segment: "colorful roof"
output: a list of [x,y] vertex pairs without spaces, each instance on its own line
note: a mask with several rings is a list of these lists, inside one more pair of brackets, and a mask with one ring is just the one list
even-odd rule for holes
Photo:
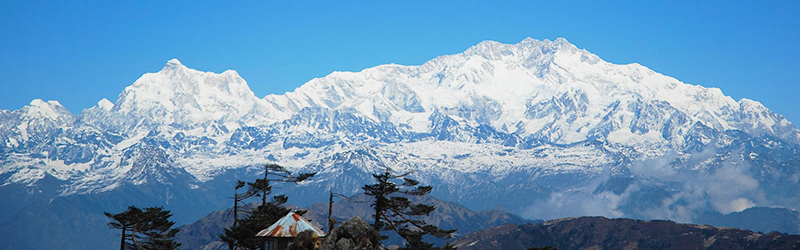
[[320,229],[311,224],[311,223],[299,215],[293,212],[289,212],[288,214],[269,227],[258,232],[255,236],[262,237],[296,237],[299,233],[307,230],[311,230],[319,237],[324,237],[326,234]]

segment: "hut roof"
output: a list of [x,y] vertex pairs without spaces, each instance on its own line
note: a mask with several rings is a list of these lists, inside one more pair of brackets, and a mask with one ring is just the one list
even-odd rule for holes
[[299,215],[293,212],[289,212],[288,214],[269,227],[258,232],[255,236],[264,237],[296,237],[299,233],[307,230],[311,230],[319,237],[324,237],[326,234],[320,229],[311,224],[311,223]]

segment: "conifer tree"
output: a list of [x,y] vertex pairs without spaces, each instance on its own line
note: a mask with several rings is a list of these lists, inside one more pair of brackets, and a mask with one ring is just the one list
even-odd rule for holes
[[172,215],[169,210],[163,210],[163,207],[152,207],[146,209],[144,212],[144,218],[145,218],[142,230],[145,240],[142,245],[145,250],[170,250],[177,249],[182,244],[175,242],[174,237],[180,230],[176,228],[172,228],[175,223],[169,219]]
[[[373,226],[377,231],[394,231],[406,241],[404,249],[435,249],[432,244],[424,242],[422,238],[425,234],[441,238],[450,237],[455,230],[444,230],[432,225],[429,225],[418,217],[429,215],[436,207],[413,202],[408,197],[417,196],[423,196],[428,194],[432,191],[432,186],[421,186],[418,181],[407,177],[410,173],[394,174],[387,167],[382,174],[373,174],[376,184],[362,186],[365,193],[373,198],[374,216],[375,220]],[[449,244],[444,248],[450,248]]]
[[[266,164],[265,169],[264,178],[257,179],[253,182],[246,183],[249,188],[243,193],[238,193],[238,189],[244,187],[244,182],[239,181],[235,187],[234,198],[234,209],[236,212],[233,225],[224,229],[224,233],[219,236],[222,241],[228,244],[229,249],[260,249],[263,245],[263,240],[255,237],[256,233],[272,224],[291,211],[281,206],[289,200],[285,195],[279,195],[273,196],[271,201],[267,202],[267,198],[272,194],[272,186],[271,182],[282,182],[295,183],[303,181],[315,175],[315,173],[308,173],[294,174],[287,170],[283,167],[276,164]],[[246,218],[239,220],[237,216],[240,211],[239,203],[249,198],[256,197],[261,197],[261,202],[256,208],[246,212],[248,214]],[[298,211],[297,213],[302,215],[305,211]]]
[[125,250],[127,246],[132,245],[135,241],[134,237],[135,233],[134,229],[134,225],[137,224],[142,213],[142,210],[134,206],[129,206],[127,210],[121,213],[115,214],[104,212],[106,216],[114,221],[109,222],[108,224],[110,228],[119,229],[121,230],[120,250]]
[[282,206],[288,199],[283,195],[273,197],[272,201],[262,205],[251,211],[247,217],[241,220],[235,225],[224,229],[224,233],[220,235],[221,240],[229,245],[229,249],[246,249],[250,250],[259,249],[263,246],[263,239],[256,238],[255,236],[259,231],[266,228],[291,211],[291,210]]
[[163,210],[163,207],[151,207],[143,210],[134,206],[129,206],[127,210],[121,213],[113,214],[107,212],[103,213],[112,220],[108,224],[110,228],[118,229],[122,230],[120,245],[120,250],[131,249],[137,250],[141,249],[150,250],[169,250],[176,249],[181,245],[173,239],[180,229],[173,229],[174,223],[168,219],[172,216],[169,210]]

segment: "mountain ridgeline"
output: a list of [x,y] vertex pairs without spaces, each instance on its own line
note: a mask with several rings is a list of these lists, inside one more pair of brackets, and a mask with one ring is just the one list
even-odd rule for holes
[[491,249],[520,250],[535,248],[553,247],[564,250],[595,249],[733,249],[798,249],[800,245],[800,236],[783,234],[778,232],[760,233],[734,228],[721,228],[704,225],[681,224],[662,220],[646,221],[626,219],[609,219],[602,217],[581,217],[560,219],[537,224],[514,225],[509,224],[469,234],[457,240],[453,243],[458,249],[467,250]]
[[[210,212],[227,208],[234,181],[255,179],[263,163],[274,162],[298,172],[319,172],[313,180],[278,189],[292,198],[288,203],[305,206],[327,199],[325,190],[352,196],[382,168],[412,173],[412,177],[434,187],[433,196],[477,210],[497,208],[519,214],[526,218],[549,219],[585,215],[697,222],[759,208],[774,208],[780,214],[795,215],[800,203],[800,133],[791,122],[751,99],[732,100],[718,89],[686,84],[637,64],[615,65],[562,39],[540,41],[528,38],[514,45],[485,41],[461,53],[437,57],[419,66],[383,65],[356,72],[338,72],[309,81],[291,92],[257,98],[237,72],[229,70],[219,74],[191,69],[172,58],[159,72],[146,74],[124,89],[115,102],[104,99],[75,116],[57,101],[35,100],[17,111],[0,110],[0,216],[0,240],[10,247],[21,246],[47,247],[48,241],[14,235],[52,235],[56,240],[61,236],[80,242],[92,234],[74,234],[69,231],[99,232],[91,221],[102,220],[102,211],[118,212],[129,206],[162,206],[172,211],[178,225],[192,222]],[[96,246],[75,246],[71,249],[107,248],[102,241]],[[800,228],[788,226],[787,233],[799,233]]]

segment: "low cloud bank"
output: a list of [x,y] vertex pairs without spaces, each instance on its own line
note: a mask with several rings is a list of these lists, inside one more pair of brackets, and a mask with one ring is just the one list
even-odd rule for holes
[[[636,162],[628,166],[629,176],[614,175],[607,169],[600,174],[589,179],[583,187],[566,190],[556,190],[548,198],[537,201],[523,212],[523,217],[547,220],[566,217],[587,216],[602,216],[614,218],[664,219],[689,223],[706,211],[714,211],[724,214],[742,211],[755,206],[771,206],[759,188],[759,183],[750,171],[751,167],[742,157],[741,151],[725,155],[717,155],[717,150],[712,144],[699,152],[684,154],[669,152],[661,156]],[[623,187],[615,190],[607,188],[612,181]]]

